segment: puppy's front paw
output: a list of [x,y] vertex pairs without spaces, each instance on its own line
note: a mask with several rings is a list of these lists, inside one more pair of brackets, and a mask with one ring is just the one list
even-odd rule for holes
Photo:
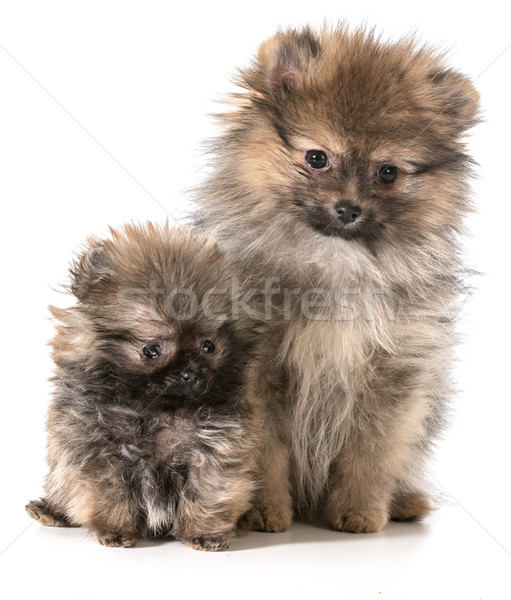
[[44,526],[57,527],[66,527],[70,525],[65,518],[54,514],[53,513],[44,500],[33,500],[26,505],[25,508],[29,516],[38,521]]
[[343,512],[338,518],[329,518],[331,526],[338,531],[356,533],[374,533],[379,531],[384,527],[388,520],[387,514],[383,510],[375,509],[350,509]]
[[120,547],[127,548],[134,547],[138,543],[139,539],[138,535],[130,533],[101,532],[93,532],[95,537],[99,544],[110,547]]
[[193,549],[201,551],[213,551],[213,552],[225,550],[229,548],[230,540],[230,536],[226,535],[209,536],[199,536],[186,541],[187,545]]
[[239,521],[238,526],[241,531],[283,532],[287,530],[291,527],[292,517],[291,511],[285,508],[258,505],[254,507],[245,514]]

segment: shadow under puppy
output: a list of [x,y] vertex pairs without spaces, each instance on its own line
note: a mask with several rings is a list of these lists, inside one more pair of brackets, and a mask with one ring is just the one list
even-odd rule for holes
[[200,550],[221,550],[227,548],[240,516],[248,510],[256,484],[253,473],[260,424],[259,407],[245,395],[248,366],[253,346],[253,332],[240,321],[229,320],[231,305],[229,277],[217,247],[211,242],[186,230],[148,224],[144,226],[130,225],[112,233],[111,239],[90,239],[86,251],[73,266],[71,290],[78,302],[69,309],[50,308],[60,323],[52,343],[56,367],[55,390],[47,421],[49,470],[43,499],[30,502],[26,507],[29,515],[48,526],[86,526],[102,545],[131,547],[144,535],[170,535]]

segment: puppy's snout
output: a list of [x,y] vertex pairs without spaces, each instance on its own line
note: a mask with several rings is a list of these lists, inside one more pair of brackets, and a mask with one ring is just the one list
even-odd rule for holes
[[174,373],[166,379],[167,387],[167,392],[172,395],[196,397],[204,392],[207,387],[207,378],[200,368],[195,368],[192,366]]
[[344,225],[348,225],[354,223],[360,216],[362,211],[360,207],[354,203],[350,201],[341,200],[334,205],[334,209],[339,219]]
[[179,376],[181,383],[192,386],[196,386],[200,385],[200,378],[195,372],[187,370],[188,371],[182,371]]

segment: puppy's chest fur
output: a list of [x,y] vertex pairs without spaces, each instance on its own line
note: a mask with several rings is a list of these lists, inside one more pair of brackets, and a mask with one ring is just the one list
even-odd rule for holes
[[337,397],[336,406],[337,411],[343,410],[342,405],[364,385],[370,372],[372,355],[375,351],[383,348],[379,333],[384,339],[390,334],[391,324],[385,331],[377,329],[383,325],[357,321],[296,319],[288,324],[283,338],[281,355],[286,369],[292,375],[291,380],[297,383],[290,385],[290,394],[307,397],[311,401],[315,396],[328,397]]
[[149,533],[158,533],[170,530],[178,505],[178,501],[187,483],[190,470],[214,454],[214,450],[200,443],[201,426],[192,416],[176,413],[162,413],[151,417],[144,422],[140,431],[126,439],[114,450],[123,464],[124,478],[128,481],[132,492],[146,516],[146,525]]
[[402,332],[395,314],[396,299],[389,292],[381,293],[373,284],[352,283],[340,285],[333,290],[323,290],[325,305],[312,312],[302,309],[300,316],[287,321],[282,339],[280,356],[286,366],[301,382],[298,387],[309,395],[320,389],[323,396],[326,391],[335,388],[336,393],[343,389],[344,394],[352,395],[363,385],[370,370],[370,364],[375,352],[385,352],[392,353]]
[[345,445],[363,395],[371,381],[376,355],[390,351],[399,336],[399,328],[390,311],[391,298],[373,298],[369,290],[367,294],[362,293],[361,298],[366,296],[371,299],[365,307],[359,302],[355,310],[346,309],[347,305],[331,303],[334,307],[331,313],[326,312],[315,320],[303,316],[291,320],[286,324],[280,352],[283,368],[288,374],[289,383],[287,401],[290,411],[289,429],[292,452],[294,477],[298,503],[305,501],[309,505],[318,503],[327,484],[332,463]]
[[197,440],[200,427],[192,418],[183,415],[175,414],[162,414],[153,418],[150,427],[150,442],[147,444],[149,463],[157,467],[164,467],[170,464],[189,464],[191,452]]

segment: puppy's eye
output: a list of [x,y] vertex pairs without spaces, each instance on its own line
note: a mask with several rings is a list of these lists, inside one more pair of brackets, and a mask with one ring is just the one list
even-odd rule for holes
[[143,347],[142,351],[145,357],[149,359],[153,359],[158,358],[161,354],[161,349],[159,345],[155,344],[150,344]]
[[331,164],[327,155],[323,150],[316,149],[312,149],[305,152],[305,161],[310,168],[315,170],[319,170],[327,168]]
[[398,175],[398,171],[397,167],[390,165],[382,165],[376,172],[376,177],[378,181],[384,184],[392,184],[396,179]]
[[215,349],[215,345],[210,339],[206,339],[202,341],[201,346],[201,351],[202,351],[206,353],[213,353]]

